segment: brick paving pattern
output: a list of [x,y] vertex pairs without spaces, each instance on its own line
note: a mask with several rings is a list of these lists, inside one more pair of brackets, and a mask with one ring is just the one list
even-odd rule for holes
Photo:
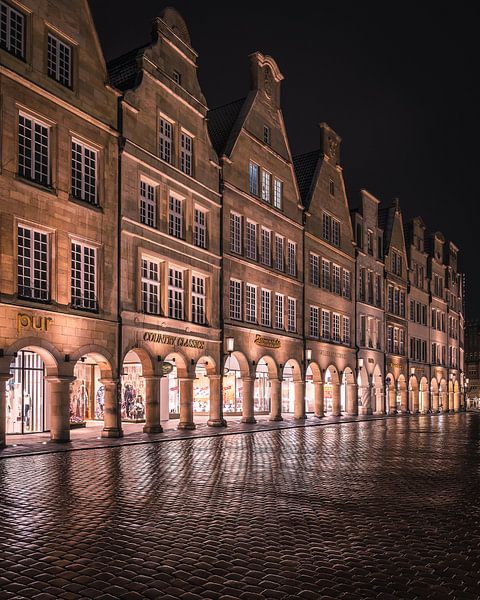
[[89,598],[101,600],[155,598],[190,600],[387,598],[478,598],[480,589],[480,538],[478,493],[480,414],[459,414],[434,417],[416,417],[347,423],[322,427],[303,427],[226,436],[202,437],[156,444],[134,445],[10,458],[0,461],[0,599],[33,598],[40,600]]

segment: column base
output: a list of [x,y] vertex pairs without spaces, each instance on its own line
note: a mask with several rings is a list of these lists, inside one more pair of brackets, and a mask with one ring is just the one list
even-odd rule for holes
[[68,437],[64,437],[52,438],[49,440],[49,443],[70,443],[71,441],[69,435]]
[[388,414],[384,411],[375,411],[374,410],[373,415],[378,416],[384,416]]
[[314,414],[314,417],[319,419],[324,418],[325,414],[323,413],[319,414]]
[[281,416],[278,415],[274,416],[269,416],[269,421],[283,421],[283,417]]
[[307,420],[307,416],[305,415],[301,416],[294,416],[294,420],[296,421]]
[[334,417],[339,417],[343,416],[342,413],[333,413],[332,411],[331,416]]
[[363,408],[359,408],[358,415],[361,416],[365,416],[372,415],[372,409],[370,408],[365,408],[361,407]]
[[196,427],[195,423],[191,422],[180,422],[177,428],[179,430],[192,430],[196,429]]
[[241,419],[241,423],[248,424],[253,424],[257,423],[257,420],[253,417],[242,417]]
[[347,411],[346,416],[353,417],[359,416],[360,415],[356,412],[348,412]]
[[221,418],[223,419],[212,419],[207,421],[207,426],[212,427],[227,427],[227,423],[225,419]]
[[119,438],[123,437],[123,430],[119,428],[105,428],[102,430],[101,437],[104,438]]
[[162,433],[163,429],[161,425],[147,426],[146,424],[143,428],[143,433],[150,434],[155,434]]

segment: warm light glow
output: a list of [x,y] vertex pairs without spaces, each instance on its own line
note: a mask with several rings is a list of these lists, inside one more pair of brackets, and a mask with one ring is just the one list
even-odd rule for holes
[[307,361],[311,361],[312,357],[312,350],[309,348],[307,348],[306,351],[306,359]]
[[359,369],[363,368],[364,364],[364,360],[363,358],[359,358],[358,361],[358,367]]
[[227,337],[226,340],[226,348],[228,353],[230,353],[234,351],[234,338],[232,337]]

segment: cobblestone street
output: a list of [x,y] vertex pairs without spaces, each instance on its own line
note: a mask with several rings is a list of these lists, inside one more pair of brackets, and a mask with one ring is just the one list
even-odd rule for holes
[[478,481],[480,473],[480,416],[476,414],[414,417],[281,430],[50,454],[0,459],[0,598],[131,600],[143,598],[247,600],[270,598],[479,598],[480,542]]

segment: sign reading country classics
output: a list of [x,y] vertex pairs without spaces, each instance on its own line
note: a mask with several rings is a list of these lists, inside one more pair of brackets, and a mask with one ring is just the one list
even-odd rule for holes
[[262,347],[273,349],[280,348],[281,344],[281,341],[277,338],[270,338],[262,336],[258,333],[255,338],[254,343]]
[[159,333],[153,332],[145,332],[143,338],[144,341],[159,343],[168,345],[200,349],[205,349],[205,342],[202,340],[198,340],[190,338],[182,337]]
[[40,316],[33,314],[17,313],[16,323],[17,333],[19,333],[25,329],[29,329],[37,331],[46,332],[48,331],[48,327],[53,321],[52,317]]

